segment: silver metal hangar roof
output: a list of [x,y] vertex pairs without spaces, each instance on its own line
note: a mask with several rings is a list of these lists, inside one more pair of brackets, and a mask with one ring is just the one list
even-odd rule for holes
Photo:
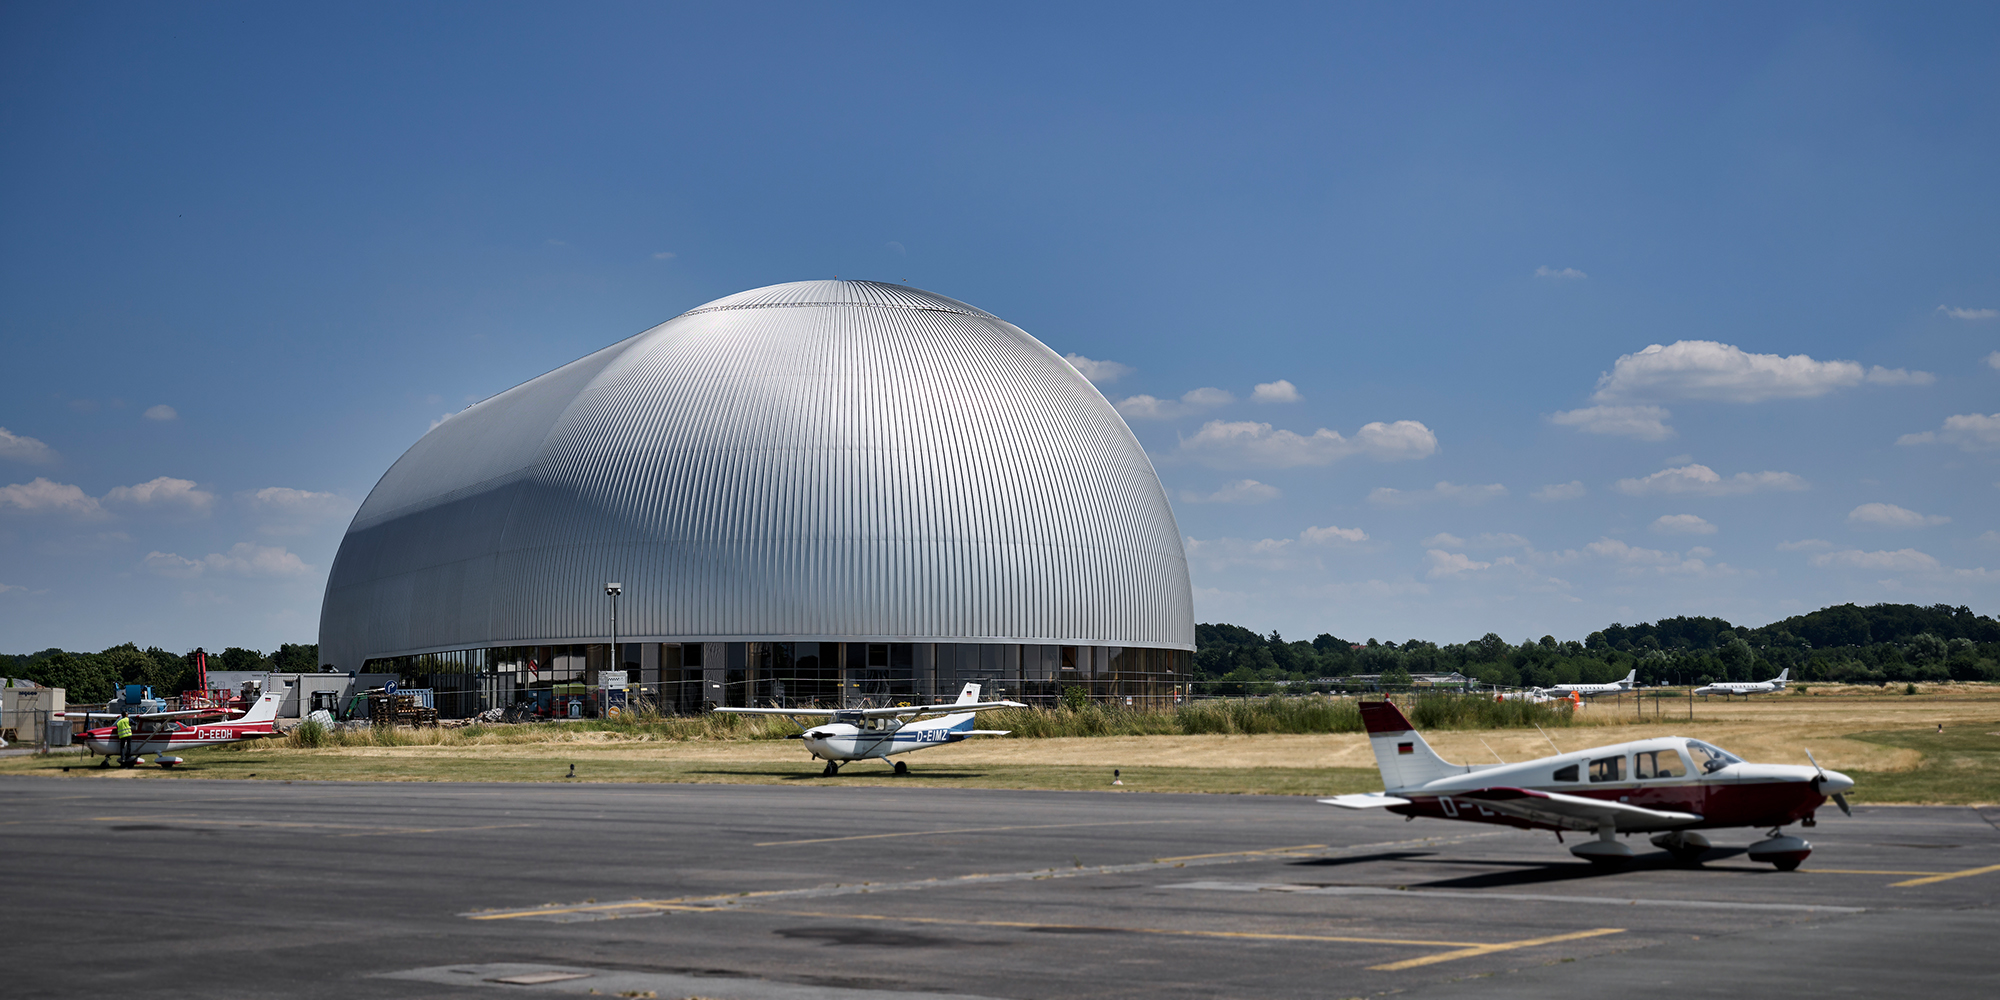
[[358,511],[333,563],[321,617],[321,661],[354,670],[370,658],[485,646],[604,641],[607,581],[621,581],[620,641],[831,640],[1014,642],[1193,649],[1194,627],[1187,565],[1175,518],[1149,459],[1111,404],[1065,360],[1019,328],[962,302],[902,286],[854,281],[806,281],[754,289],[719,299],[472,406],[432,429],[389,469]]

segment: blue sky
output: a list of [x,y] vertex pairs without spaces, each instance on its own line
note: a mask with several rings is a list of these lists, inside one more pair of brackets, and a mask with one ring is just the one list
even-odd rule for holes
[[1347,638],[1577,637],[1605,623],[1704,613],[1754,625],[1838,601],[1947,603],[2000,613],[2000,88],[2000,10],[1990,5],[957,5],[476,5],[13,5],[0,11],[0,353],[0,651],[152,642],[172,648],[314,641],[322,584],[349,516],[388,465],[442,415],[715,297],[804,277],[902,279],[1004,316],[1092,371],[1153,455],[1188,539],[1200,620]]

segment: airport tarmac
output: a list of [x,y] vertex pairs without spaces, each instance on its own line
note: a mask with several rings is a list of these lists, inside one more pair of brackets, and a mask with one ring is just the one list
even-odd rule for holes
[[700,785],[149,782],[0,777],[0,848],[8,859],[4,986],[8,996],[347,997],[648,996],[721,1000],[862,1000],[1420,996],[1999,996],[2000,809],[1860,806],[1852,819],[1826,808],[1805,869],[1784,874],[1740,856],[1756,831],[1723,831],[1703,868],[1677,868],[1635,836],[1642,860],[1619,874],[1596,874],[1546,834],[1336,810],[1304,798],[861,787]]

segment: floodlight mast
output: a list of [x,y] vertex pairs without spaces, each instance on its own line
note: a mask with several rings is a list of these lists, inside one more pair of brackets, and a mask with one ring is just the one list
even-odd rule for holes
[[617,599],[622,593],[622,584],[618,582],[608,582],[604,587],[610,606],[610,642],[607,669],[619,669],[619,658],[617,648],[617,621],[616,617]]

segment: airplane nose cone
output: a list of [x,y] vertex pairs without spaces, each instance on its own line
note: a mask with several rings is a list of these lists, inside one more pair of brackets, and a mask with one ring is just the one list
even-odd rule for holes
[[1825,780],[1820,783],[1820,793],[1829,796],[1842,793],[1854,787],[1855,783],[1852,779],[1840,772],[1828,770],[1824,772]]

